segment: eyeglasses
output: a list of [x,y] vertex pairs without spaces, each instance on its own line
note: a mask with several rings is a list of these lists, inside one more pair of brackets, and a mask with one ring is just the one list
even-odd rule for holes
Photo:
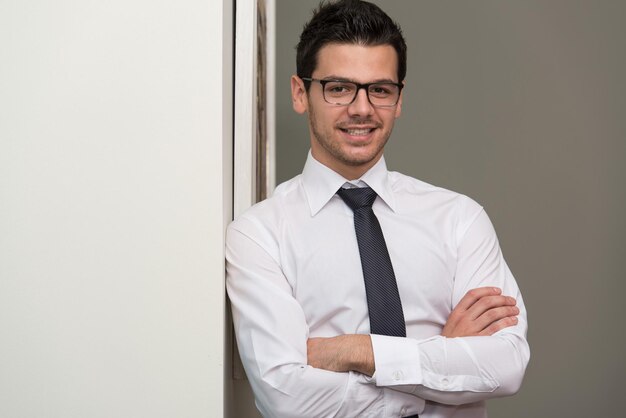
[[330,104],[343,106],[348,105],[354,102],[360,89],[365,89],[369,101],[373,106],[380,107],[391,107],[397,105],[401,91],[404,85],[399,83],[387,82],[379,82],[362,84],[350,81],[326,79],[304,78],[301,80],[311,82],[318,82],[322,87],[324,100]]

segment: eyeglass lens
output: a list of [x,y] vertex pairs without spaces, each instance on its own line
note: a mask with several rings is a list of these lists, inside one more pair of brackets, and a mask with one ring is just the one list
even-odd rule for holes
[[[325,83],[324,90],[324,98],[330,103],[341,105],[350,104],[354,99],[358,92],[358,88],[355,83],[338,81],[330,81]],[[385,106],[392,106],[397,103],[399,95],[399,87],[391,83],[375,83],[368,85],[367,92],[370,102],[374,105]]]

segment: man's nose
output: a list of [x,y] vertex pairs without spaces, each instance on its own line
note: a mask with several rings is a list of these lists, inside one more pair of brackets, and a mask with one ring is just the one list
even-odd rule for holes
[[373,113],[373,107],[369,101],[367,91],[364,87],[358,89],[356,96],[352,103],[348,107],[348,112],[352,115],[368,115]]

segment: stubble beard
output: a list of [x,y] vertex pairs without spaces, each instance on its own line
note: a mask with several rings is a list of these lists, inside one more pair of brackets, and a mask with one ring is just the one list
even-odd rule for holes
[[[380,154],[389,139],[392,130],[382,131],[382,139],[373,151],[365,155],[350,155],[343,150],[341,141],[334,141],[332,138],[334,130],[343,126],[367,124],[372,125],[376,125],[377,129],[381,130],[381,124],[373,122],[370,118],[353,118],[345,122],[341,122],[334,126],[330,132],[325,132],[318,129],[317,119],[314,111],[310,105],[309,110],[309,124],[315,140],[326,152],[336,159],[349,166],[359,166],[369,163]],[[363,147],[368,147],[372,144],[363,144]]]

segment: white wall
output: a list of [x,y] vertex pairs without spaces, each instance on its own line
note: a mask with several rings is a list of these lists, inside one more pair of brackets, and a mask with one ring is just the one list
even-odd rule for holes
[[208,0],[19,1],[0,1],[0,417],[220,417],[224,406],[224,343],[223,228],[230,216],[232,111],[232,2]]

